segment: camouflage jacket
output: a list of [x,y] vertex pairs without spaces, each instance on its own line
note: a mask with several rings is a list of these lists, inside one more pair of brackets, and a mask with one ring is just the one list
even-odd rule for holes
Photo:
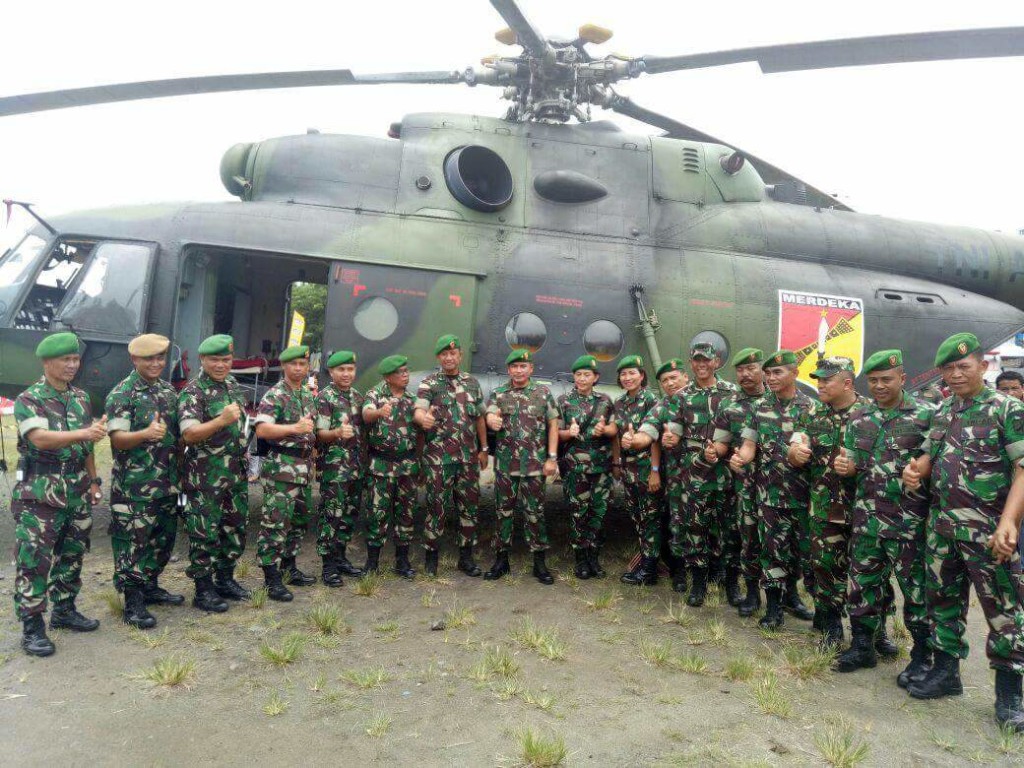
[[476,378],[462,371],[453,377],[440,372],[428,375],[418,387],[414,407],[428,410],[432,407],[436,421],[433,429],[424,431],[423,463],[430,466],[453,465],[464,465],[476,462],[479,449],[477,427],[477,421],[483,414],[483,399],[480,385]]
[[22,459],[30,464],[24,479],[15,485],[12,498],[16,500],[40,503],[57,508],[65,508],[71,498],[83,499],[88,492],[89,478],[84,466],[85,459],[94,452],[92,442],[76,443],[57,450],[39,450],[27,439],[30,430],[40,428],[52,431],[70,431],[88,427],[91,421],[91,408],[88,396],[83,390],[69,385],[67,391],[60,392],[51,386],[44,377],[20,394],[15,401],[14,414],[18,429],[17,449]]
[[[278,440],[266,440],[267,450],[261,466],[261,476],[272,481],[303,485],[311,481],[312,455],[315,444],[315,431],[304,435],[290,435]],[[255,423],[280,424],[294,424],[305,416],[314,416],[316,411],[315,399],[307,383],[303,382],[298,389],[293,390],[283,378],[265,393],[259,404]]]
[[365,428],[362,417],[364,398],[356,389],[340,390],[332,383],[320,391],[316,402],[317,410],[316,429],[321,430],[333,430],[342,427],[342,417],[346,416],[355,433],[350,440],[339,440],[321,447],[320,452],[321,483],[344,482],[363,477],[366,457]]
[[158,413],[166,426],[165,435],[159,443],[147,441],[129,450],[112,449],[113,461],[110,503],[141,503],[176,495],[180,490],[180,465],[177,393],[170,384],[160,379],[150,384],[134,370],[128,376],[112,389],[107,398],[105,409],[109,434],[118,431],[135,432],[146,429]]
[[[662,433],[669,425],[675,421],[682,403],[682,392],[662,397],[653,408],[649,410],[647,415],[640,427],[640,431],[655,440],[660,441]],[[662,445],[660,474],[663,479],[678,481],[682,479],[683,472],[682,453],[682,446],[677,446],[671,449],[667,449]]]
[[559,421],[558,425],[560,429],[567,429],[575,418],[580,432],[578,437],[561,444],[559,467],[561,473],[594,474],[609,472],[611,466],[612,439],[606,437],[596,438],[590,433],[603,417],[606,424],[613,420],[613,405],[608,395],[593,391],[585,399],[575,387],[558,398]]
[[934,497],[932,508],[937,532],[957,539],[983,543],[994,531],[1003,508],[1016,467],[1024,465],[1024,404],[985,386],[977,396],[966,401],[956,396],[946,399],[933,415],[931,427],[923,447],[932,458],[932,490]]
[[705,445],[714,435],[714,415],[723,402],[731,400],[737,390],[734,384],[717,379],[714,387],[702,388],[694,381],[687,385],[680,394],[681,402],[676,417],[668,427],[680,436],[684,467],[689,471],[690,479],[695,489],[701,492],[711,492],[725,490],[729,483],[729,469],[721,462],[711,467],[704,458]]
[[222,382],[217,382],[202,372],[183,388],[178,397],[178,413],[179,429],[183,434],[190,428],[216,418],[229,404],[234,403],[244,410],[241,418],[216,432],[203,442],[190,446],[185,450],[184,471],[184,486],[189,492],[224,491],[245,480],[244,454],[247,438],[245,431],[244,394],[234,377],[230,375]]
[[392,400],[392,413],[390,418],[381,418],[367,427],[367,439],[369,450],[369,470],[372,475],[392,477],[418,474],[419,466],[416,454],[417,440],[417,429],[413,421],[414,398],[406,391],[399,398],[393,395],[386,381],[382,381],[367,393],[363,408],[378,410],[388,402]]
[[772,392],[767,392],[757,407],[752,411],[742,433],[742,439],[756,441],[759,459],[754,477],[757,493],[758,504],[781,508],[794,509],[807,508],[809,501],[808,473],[804,470],[792,467],[787,460],[788,448],[798,420],[812,408],[813,400],[798,390],[793,398],[785,401],[781,400]]
[[502,429],[497,432],[494,465],[495,471],[512,476],[534,476],[543,474],[543,465],[547,457],[548,439],[548,421],[558,418],[559,412],[548,387],[530,380],[524,388],[514,388],[509,382],[494,389],[487,400],[487,413],[500,413],[503,421]]
[[[713,423],[714,427],[712,439],[716,442],[726,444],[737,450],[741,445],[743,430],[752,413],[763,400],[764,394],[750,395],[739,388],[732,396],[721,401],[715,414]],[[737,491],[747,491],[756,470],[760,456],[756,456],[752,465],[743,472],[735,475],[734,486]],[[727,463],[724,458],[721,463]]]
[[933,412],[931,407],[904,392],[898,407],[883,410],[870,400],[851,420],[845,435],[844,445],[857,467],[855,501],[852,520],[855,530],[866,529],[869,517],[877,519],[880,535],[886,538],[914,538],[927,517],[930,498],[926,481],[920,491],[908,491],[902,484],[902,472],[911,459],[923,455],[923,445],[929,431]]
[[[657,404],[657,397],[648,388],[641,388],[636,396],[632,397],[625,393],[614,401],[613,417],[618,429],[618,440],[631,427],[638,430],[650,412]],[[649,448],[640,451],[633,449],[621,452],[623,484],[647,484],[651,463],[651,452]]]
[[819,401],[814,402],[811,409],[797,418],[796,431],[791,439],[791,443],[799,442],[801,434],[806,435],[812,454],[806,468],[810,485],[810,497],[813,514],[836,523],[849,523],[857,484],[856,479],[841,476],[833,469],[833,462],[844,446],[849,424],[870,401],[857,393],[855,400],[846,408],[839,410]]

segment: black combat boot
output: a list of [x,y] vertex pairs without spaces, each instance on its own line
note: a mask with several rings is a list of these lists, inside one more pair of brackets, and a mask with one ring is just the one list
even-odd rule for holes
[[590,579],[592,575],[589,562],[587,556],[586,550],[581,549],[574,550],[575,560],[575,575],[577,579],[584,580]]
[[124,623],[139,629],[149,629],[155,626],[157,622],[155,617],[148,612],[145,607],[143,593],[138,587],[126,587],[124,591],[124,605],[122,617]]
[[782,606],[782,590],[778,587],[773,587],[765,589],[766,597],[766,608],[764,616],[758,621],[759,627],[765,629],[776,630],[782,627],[784,623],[784,616]]
[[757,579],[745,579],[746,590],[746,594],[743,600],[738,607],[738,615],[741,617],[749,617],[755,614],[761,608],[761,600],[759,583]]
[[727,599],[729,605],[735,607],[739,606],[742,601],[742,597],[739,585],[739,569],[735,566],[729,566],[726,570],[724,581],[724,586]]
[[790,576],[786,582],[786,587],[782,605],[784,610],[790,613],[796,618],[805,621],[812,621],[814,614],[802,601],[799,595],[796,576]]
[[496,559],[491,567],[483,576],[484,580],[496,580],[510,573],[509,555],[507,550],[498,550],[496,553]]
[[726,574],[726,569],[724,557],[712,557],[709,564],[706,581],[711,584],[719,585],[724,581]]
[[601,565],[599,560],[600,550],[596,545],[586,550],[587,556],[587,560],[592,578],[606,578],[606,572]]
[[473,548],[471,544],[460,547],[460,553],[457,568],[470,577],[478,577],[483,573],[473,558]]
[[338,569],[341,574],[358,578],[364,574],[363,570],[354,565],[347,559],[346,552],[346,546],[341,546],[338,550],[338,555],[334,558],[337,564]]
[[289,585],[301,587],[311,586],[317,583],[316,577],[303,572],[297,566],[295,557],[282,558],[282,579],[286,578]]
[[263,566],[263,570],[265,578],[265,586],[269,599],[279,602],[290,602],[294,599],[294,595],[287,588],[283,583],[280,569],[275,565]]
[[642,585],[649,586],[657,584],[658,577],[657,570],[657,565],[658,561],[656,557],[642,557],[636,568],[619,578],[622,583],[638,586]]
[[396,560],[393,570],[396,574],[406,579],[414,579],[416,571],[411,567],[409,559],[409,545],[397,545],[395,549]]
[[914,642],[910,654],[911,660],[905,669],[898,675],[897,683],[900,688],[907,688],[909,684],[922,681],[930,669],[932,661],[932,652],[928,645],[929,631],[927,626],[914,626],[910,628]]
[[216,591],[219,596],[228,600],[240,601],[245,600],[250,600],[252,596],[251,591],[245,588],[234,579],[234,565],[217,569],[214,576],[214,586]]
[[201,578],[195,579],[195,594],[192,603],[195,608],[209,612],[222,613],[227,611],[229,607],[227,603],[218,594],[214,586],[212,577],[207,576]]
[[822,637],[820,643],[821,651],[837,651],[843,646],[845,639],[841,611],[834,609],[827,609],[820,611],[816,611],[816,618],[819,612],[823,615],[820,622]]
[[424,559],[424,570],[426,575],[436,577],[438,572],[439,558],[439,551],[437,550],[426,549]]
[[53,607],[50,619],[50,629],[66,629],[77,632],[93,632],[101,625],[98,620],[85,617],[76,609],[74,599],[57,602]]
[[959,670],[959,658],[941,651],[934,651],[934,663],[932,667],[922,680],[910,683],[907,688],[908,693],[914,698],[923,699],[932,699],[950,695],[961,695],[963,691]]
[[874,639],[874,646],[877,653],[884,658],[889,659],[897,657],[901,648],[893,642],[889,637],[886,630],[886,625],[887,617],[883,614],[880,621],[877,633]]
[[324,556],[322,567],[322,581],[324,585],[330,588],[338,588],[343,586],[343,582],[336,559],[329,556]]
[[1020,674],[1008,669],[997,668],[995,672],[995,719],[1000,726],[1019,733],[1024,732],[1024,705],[1022,705],[1022,678]]
[[23,620],[23,635],[21,641],[22,648],[29,655],[39,657],[46,657],[52,655],[55,651],[55,646],[46,634],[44,618],[38,614]]
[[553,585],[554,579],[546,565],[545,551],[537,551],[532,555],[534,560],[532,573],[539,583],[546,585]]
[[144,605],[166,605],[175,606],[182,605],[185,600],[184,595],[171,593],[160,587],[156,578],[155,578],[145,584],[143,588]]
[[379,558],[381,550],[380,546],[367,545],[367,560],[362,570],[366,574],[374,573],[375,574],[379,572]]
[[873,642],[871,630],[859,621],[851,620],[851,644],[849,648],[838,656],[832,667],[834,671],[844,673],[853,672],[859,669],[868,668],[874,668],[877,664],[877,657]]
[[708,582],[707,583],[708,569],[696,567],[692,569],[692,585],[686,600],[687,604],[692,607],[699,607],[704,604],[706,597]]
[[683,595],[688,591],[688,586],[687,569],[682,558],[678,558],[673,556],[670,568],[672,579],[672,590]]

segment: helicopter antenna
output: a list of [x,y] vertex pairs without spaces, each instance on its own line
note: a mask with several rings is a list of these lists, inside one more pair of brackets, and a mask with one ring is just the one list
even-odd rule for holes
[[14,206],[21,207],[38,222],[52,235],[57,235],[57,230],[53,227],[32,209],[33,204],[21,201],[17,201],[9,199],[4,199],[3,202],[6,207],[6,222],[9,223],[11,211]]

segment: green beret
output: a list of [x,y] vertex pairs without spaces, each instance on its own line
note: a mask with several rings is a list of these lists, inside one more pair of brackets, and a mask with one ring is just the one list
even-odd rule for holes
[[703,358],[709,360],[717,360],[718,354],[713,344],[709,342],[699,342],[692,345],[690,349],[690,359]]
[[644,367],[644,363],[642,357],[638,355],[630,355],[623,358],[617,365],[617,371],[620,371],[626,368],[635,368],[642,371]]
[[233,354],[233,339],[230,335],[222,334],[217,334],[207,338],[199,345],[198,352],[199,355],[214,355],[219,356]]
[[382,376],[386,376],[392,374],[402,367],[406,365],[408,361],[408,357],[401,355],[390,355],[381,360],[378,365],[378,371]]
[[745,348],[736,353],[732,360],[732,365],[735,367],[742,365],[753,363],[759,363],[763,362],[764,354],[762,350],[755,348]]
[[678,358],[672,358],[661,365],[656,372],[656,379],[660,379],[662,375],[670,371],[679,370],[683,370],[685,362]]
[[506,366],[510,365],[517,362],[524,362],[533,363],[532,353],[527,349],[521,348],[519,349],[514,349],[506,358],[505,362]]
[[980,342],[974,334],[968,333],[958,333],[947,338],[938,348],[935,359],[935,366],[938,367],[962,359],[980,348]]
[[598,368],[598,363],[596,358],[591,355],[584,355],[577,358],[573,364],[571,369],[573,373],[579,370],[584,369],[594,371],[596,372]]
[[447,349],[461,349],[461,344],[459,338],[456,336],[451,334],[447,334],[440,337],[435,344],[434,352],[435,356]]
[[810,377],[814,379],[825,378],[830,378],[844,371],[853,372],[855,367],[851,358],[839,356],[830,356],[819,360],[816,370],[810,373]]
[[305,345],[292,345],[283,350],[279,356],[279,361],[282,363],[288,362],[302,358],[308,358],[309,354],[309,347]]
[[875,371],[880,371],[889,370],[903,365],[903,358],[901,350],[897,349],[879,350],[868,357],[863,366],[861,373],[866,374]]
[[74,354],[79,354],[79,339],[73,332],[60,332],[45,337],[38,345],[35,352],[36,357],[44,360]]
[[344,364],[356,364],[356,356],[354,352],[346,350],[340,350],[333,353],[329,358],[327,362],[327,367],[332,368]]
[[774,367],[797,364],[797,359],[795,353],[789,350],[779,349],[763,363],[762,368]]

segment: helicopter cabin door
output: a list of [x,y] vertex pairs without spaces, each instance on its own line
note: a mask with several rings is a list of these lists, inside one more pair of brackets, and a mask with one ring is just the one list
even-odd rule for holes
[[473,347],[472,338],[478,275],[464,272],[451,272],[384,265],[336,261],[330,269],[324,335],[324,360],[336,350],[345,349],[356,352],[359,368],[358,388],[365,390],[380,380],[375,367],[382,358],[392,354],[401,354],[409,357],[409,367],[413,375],[434,370],[437,364],[433,352],[434,344],[440,335],[451,333],[460,337],[464,354],[463,367],[469,369]]

